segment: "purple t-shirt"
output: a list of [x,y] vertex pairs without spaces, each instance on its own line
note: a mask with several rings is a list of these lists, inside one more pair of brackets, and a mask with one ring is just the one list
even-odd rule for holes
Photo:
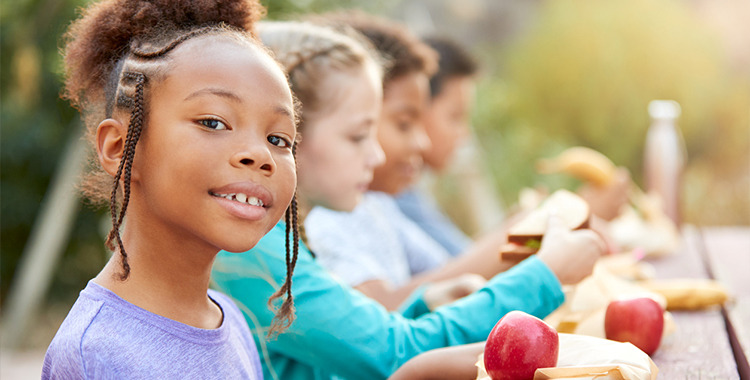
[[151,313],[124,300],[109,290],[90,281],[63,322],[47,351],[42,372],[42,379],[243,379],[263,380],[262,372],[256,347],[252,336],[241,312],[227,296],[209,289],[208,295],[223,311],[223,322],[218,329],[200,329]]

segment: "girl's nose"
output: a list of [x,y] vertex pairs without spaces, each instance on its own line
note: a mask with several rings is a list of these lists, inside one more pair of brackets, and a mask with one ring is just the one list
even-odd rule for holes
[[275,172],[276,166],[270,151],[266,146],[259,144],[252,144],[250,145],[244,145],[242,148],[232,155],[230,162],[235,168],[253,168],[261,171],[266,175],[271,175]]
[[431,147],[431,141],[428,136],[426,132],[424,124],[421,123],[413,129],[414,134],[413,139],[414,149],[420,152],[424,152],[428,151]]
[[386,158],[385,154],[382,148],[377,139],[378,138],[370,139],[371,143],[369,144],[370,148],[368,151],[368,154],[366,163],[368,168],[373,168],[377,167],[381,165],[385,162]]

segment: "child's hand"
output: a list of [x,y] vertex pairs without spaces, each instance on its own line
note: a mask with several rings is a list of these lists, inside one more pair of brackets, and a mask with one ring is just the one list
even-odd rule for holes
[[595,264],[599,257],[607,251],[607,246],[598,234],[588,229],[571,231],[565,225],[559,216],[554,215],[549,218],[548,227],[543,239],[541,247],[537,255],[556,275],[561,284],[576,284],[592,273]]
[[579,195],[589,203],[592,213],[607,221],[611,220],[618,216],[622,207],[629,203],[630,193],[633,183],[629,171],[625,168],[621,167],[617,170],[614,181],[606,186],[601,186],[585,185],[578,190]]
[[601,218],[597,217],[596,215],[592,215],[590,220],[590,224],[589,228],[593,231],[597,233],[603,240],[607,246],[607,253],[611,254],[615,254],[620,252],[620,248],[609,232],[609,223]]
[[425,292],[423,298],[429,309],[434,310],[438,307],[445,304],[451,303],[470,294],[483,287],[487,280],[482,276],[475,274],[464,274],[454,278],[433,283]]

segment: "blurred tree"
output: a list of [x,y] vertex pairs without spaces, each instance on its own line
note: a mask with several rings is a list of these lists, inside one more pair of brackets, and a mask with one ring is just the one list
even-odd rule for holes
[[[605,153],[617,163],[628,167],[636,179],[640,180],[645,133],[650,122],[646,111],[649,101],[655,99],[674,99],[682,105],[683,113],[679,121],[686,140],[690,160],[686,178],[687,221],[706,223],[749,223],[747,178],[748,166],[750,87],[748,73],[730,70],[717,37],[696,16],[686,3],[674,0],[616,0],[603,2],[592,0],[544,1],[531,30],[513,46],[497,55],[491,51],[484,54],[501,62],[501,68],[491,73],[479,88],[476,127],[491,158],[490,163],[507,200],[514,201],[520,188],[542,182],[554,187],[562,185],[572,186],[573,182],[561,176],[544,177],[533,173],[533,163],[537,158],[554,155],[569,145],[586,145]],[[744,192],[734,188],[719,190],[707,184],[722,183],[732,178],[744,181]],[[706,208],[706,196],[723,198],[730,193],[731,200],[723,199],[723,206],[713,203]]]
[[[85,2],[79,0],[3,1],[0,19],[1,48],[0,67],[2,100],[0,122],[2,126],[2,138],[0,142],[0,213],[2,265],[0,296],[4,300],[15,269],[38,211],[39,204],[43,197],[65,144],[77,125],[76,111],[59,97],[61,62],[58,46],[59,39],[75,13],[75,8]],[[74,252],[91,251],[91,247],[102,245],[95,232],[98,221],[97,213],[90,209],[85,209],[78,218],[69,247],[62,262],[68,269],[63,276],[58,276],[52,289],[54,295],[75,294],[84,285],[92,264],[100,267],[104,260],[103,249],[96,249],[94,254],[74,266],[68,265]]]

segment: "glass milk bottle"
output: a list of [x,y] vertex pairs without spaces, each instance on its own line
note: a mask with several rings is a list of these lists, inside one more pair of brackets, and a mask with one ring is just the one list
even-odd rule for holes
[[681,113],[681,108],[677,102],[670,100],[654,100],[649,103],[648,111],[651,118],[651,124],[647,133],[644,156],[644,169],[646,189],[650,193],[655,193],[660,196],[665,214],[679,226],[681,222],[681,195],[682,171],[687,159],[684,141],[676,122]]

